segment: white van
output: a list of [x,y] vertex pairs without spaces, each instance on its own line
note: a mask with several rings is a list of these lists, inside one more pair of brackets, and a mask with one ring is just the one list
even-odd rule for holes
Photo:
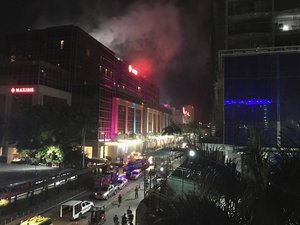
[[71,200],[70,201],[63,203],[60,208],[60,217],[68,218],[72,220],[74,220],[80,218],[81,218],[82,215],[90,210],[91,210],[92,207],[94,207],[94,203],[89,201]]

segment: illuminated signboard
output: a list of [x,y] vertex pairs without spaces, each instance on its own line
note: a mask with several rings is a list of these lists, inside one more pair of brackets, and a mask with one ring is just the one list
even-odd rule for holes
[[24,94],[28,93],[32,93],[36,91],[35,90],[34,87],[12,87],[10,91],[11,91],[12,94],[24,93]]

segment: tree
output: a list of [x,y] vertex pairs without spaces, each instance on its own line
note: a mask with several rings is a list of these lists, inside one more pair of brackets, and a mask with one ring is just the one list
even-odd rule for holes
[[84,126],[87,131],[87,136],[96,135],[97,120],[90,114],[85,114],[77,109],[71,107],[65,104],[58,105],[56,104],[49,104],[42,106],[36,105],[27,110],[13,121],[14,127],[12,131],[15,140],[17,140],[17,149],[22,150],[27,149],[33,152],[43,151],[51,146],[56,146],[63,150],[64,154],[75,154],[74,150],[81,146],[82,136],[82,130]]
[[182,132],[181,128],[179,127],[181,126],[179,126],[173,122],[170,125],[164,128],[163,127],[163,131],[162,135],[168,135],[181,134]]
[[[170,201],[169,206],[163,206],[159,203],[162,210],[150,212],[157,216],[154,224],[172,224],[176,223],[183,224],[222,224],[265,225],[293,225],[300,224],[300,209],[299,205],[300,199],[300,155],[299,148],[293,148],[281,147],[271,151],[267,151],[261,145],[262,142],[258,135],[251,137],[248,145],[242,151],[244,167],[243,172],[237,170],[235,161],[225,160],[217,149],[205,149],[202,144],[197,151],[197,157],[193,158],[193,163],[185,164],[186,168],[190,170],[190,175],[197,174],[196,179],[198,182],[200,192],[193,196],[186,195],[186,199],[172,200],[175,196],[167,195]],[[194,222],[192,218],[198,218]]]
[[294,171],[300,171],[300,158],[299,150],[279,148],[271,153],[277,156],[276,163],[271,163],[270,159],[262,147],[260,137],[252,137],[247,147],[243,149],[243,159],[244,169],[242,174],[225,163],[215,162],[211,162],[210,166],[201,171],[202,183],[201,189],[203,196],[207,196],[217,204],[228,210],[236,217],[245,219],[246,224],[261,225],[259,224],[270,225],[300,224],[299,208],[300,196],[300,189],[295,187],[300,187],[300,174]]

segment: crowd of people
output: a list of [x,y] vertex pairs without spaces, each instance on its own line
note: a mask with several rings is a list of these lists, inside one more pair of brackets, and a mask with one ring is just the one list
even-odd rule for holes
[[133,220],[134,216],[130,207],[130,205],[127,210],[127,212],[125,212],[121,217],[119,221],[119,218],[116,214],[113,218],[114,225],[133,225]]

